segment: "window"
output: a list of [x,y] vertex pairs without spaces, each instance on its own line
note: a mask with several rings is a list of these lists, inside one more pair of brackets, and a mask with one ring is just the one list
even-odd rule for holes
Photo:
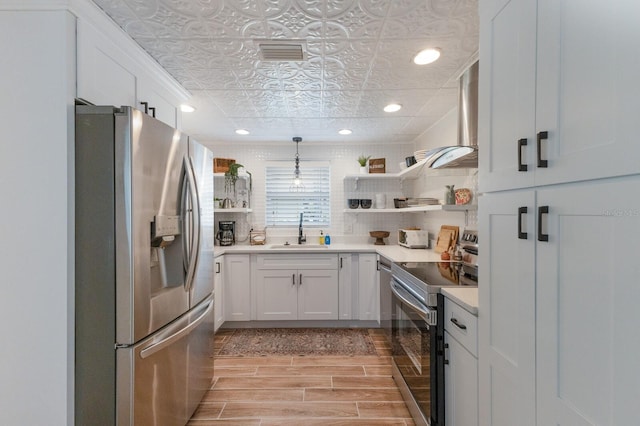
[[293,162],[283,162],[267,164],[265,171],[266,181],[266,205],[265,209],[267,226],[297,227],[299,223],[300,213],[303,213],[303,225],[309,227],[328,227],[330,223],[330,167],[329,162],[300,162],[300,174],[305,190],[298,192],[289,191],[293,178],[294,167]]

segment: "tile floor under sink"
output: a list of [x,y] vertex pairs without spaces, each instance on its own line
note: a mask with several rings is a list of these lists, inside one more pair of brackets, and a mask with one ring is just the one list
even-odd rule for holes
[[[231,357],[215,356],[215,381],[190,421],[188,426],[218,425],[267,426],[330,425],[409,426],[414,424],[391,375],[390,349],[380,329],[369,329],[379,355],[369,356],[296,356]],[[215,340],[216,351],[220,350],[230,332],[223,329],[217,333]]]

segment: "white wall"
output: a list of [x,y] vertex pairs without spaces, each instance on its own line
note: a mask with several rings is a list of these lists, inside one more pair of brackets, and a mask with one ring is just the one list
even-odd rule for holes
[[[358,156],[362,154],[386,159],[386,172],[395,173],[401,170],[399,163],[414,152],[413,144],[387,145],[328,145],[308,144],[303,141],[299,146],[301,162],[301,171],[304,176],[304,162],[315,160],[330,160],[332,173],[331,185],[332,203],[331,208],[332,218],[331,228],[322,230],[332,236],[332,241],[338,242],[342,239],[373,242],[368,233],[373,230],[383,230],[394,231],[402,226],[414,225],[418,215],[408,214],[357,214],[344,213],[347,198],[373,198],[377,192],[386,192],[390,208],[394,198],[403,194],[398,180],[390,181],[360,181],[358,191],[353,189],[353,180],[344,182],[343,177],[349,174],[358,174],[359,165],[357,161]],[[282,160],[290,164],[293,175],[294,166],[295,144],[292,142],[285,145],[241,145],[217,144],[200,141],[211,148],[215,157],[232,158],[243,165],[251,172],[254,181],[252,203],[253,213],[249,215],[226,213],[217,214],[216,220],[235,220],[240,237],[246,236],[251,226],[255,229],[262,229],[265,225],[265,210],[264,162]],[[268,228],[268,235],[297,235],[297,229],[274,229]],[[404,195],[411,195],[413,185],[409,182],[404,182]],[[306,229],[309,242],[312,236],[319,234],[320,229]],[[223,185],[223,180],[219,179],[218,186]]]
[[0,146],[0,191],[2,198],[0,260],[2,267],[2,296],[0,300],[0,378],[0,425],[57,425],[72,424],[73,385],[73,198],[69,195],[73,189],[72,152],[73,142],[72,109],[75,90],[74,61],[75,32],[73,18],[69,13],[61,11],[39,12],[22,12],[0,11],[0,43],[2,54],[0,65],[0,80],[2,131]]

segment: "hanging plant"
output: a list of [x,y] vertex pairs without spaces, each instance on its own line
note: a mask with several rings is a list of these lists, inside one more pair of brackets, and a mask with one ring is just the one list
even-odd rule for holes
[[236,183],[238,179],[238,169],[245,166],[241,165],[243,164],[234,163],[229,165],[229,170],[225,172],[225,192],[229,195],[232,191],[235,198],[236,196]]

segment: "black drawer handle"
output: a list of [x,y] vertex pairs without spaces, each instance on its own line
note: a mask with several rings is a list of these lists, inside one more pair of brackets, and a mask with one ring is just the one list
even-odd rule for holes
[[150,112],[151,110],[152,116],[154,119],[156,116],[156,108],[154,107],[149,107]]
[[549,206],[540,206],[538,209],[538,241],[545,242],[549,241],[549,235],[542,232],[542,216],[549,213]]
[[548,161],[541,158],[542,154],[541,153],[541,142],[548,139],[548,132],[546,131],[542,131],[537,133],[537,167],[540,168],[547,168],[548,166]]
[[220,262],[216,262],[216,273],[220,273],[221,271],[221,264]]
[[453,316],[450,320],[454,325],[463,330],[465,330],[467,329],[466,325],[462,324],[454,317]]
[[529,209],[525,206],[526,207],[519,207],[518,210],[518,239],[524,239],[524,240],[528,239],[528,233],[522,231],[522,226],[523,228],[522,218],[523,214],[527,214],[528,210]]
[[520,172],[524,172],[528,171],[528,167],[526,164],[522,164],[522,148],[527,145],[527,138],[523,138],[518,140],[518,171]]

